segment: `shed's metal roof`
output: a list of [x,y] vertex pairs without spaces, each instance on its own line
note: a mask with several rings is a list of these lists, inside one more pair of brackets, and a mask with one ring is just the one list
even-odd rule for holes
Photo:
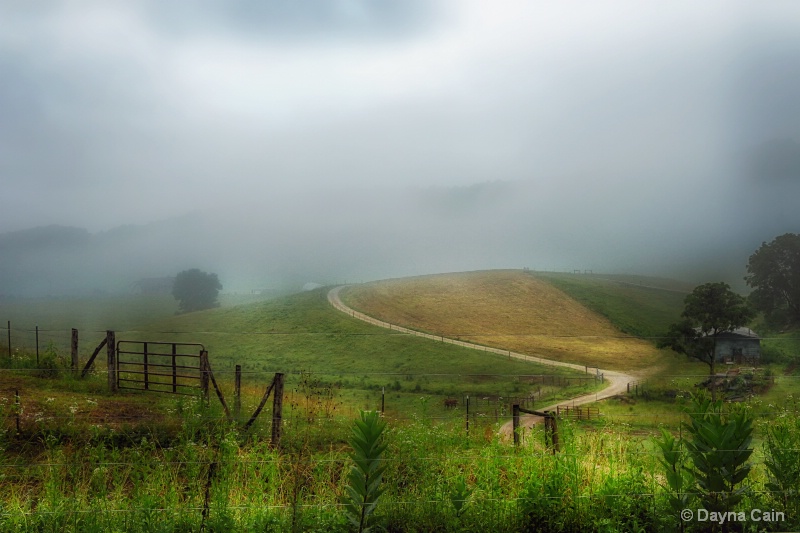
[[728,332],[734,334],[748,337],[753,338],[759,338],[758,334],[749,328],[744,327],[740,327]]
[[[718,335],[731,334],[755,339],[759,339],[759,335],[749,328],[744,327],[740,327],[733,330],[720,332]],[[701,328],[695,328],[695,330],[699,332]]]

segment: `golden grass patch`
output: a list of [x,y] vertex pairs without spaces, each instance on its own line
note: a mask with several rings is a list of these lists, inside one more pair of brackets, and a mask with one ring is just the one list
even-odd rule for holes
[[355,309],[391,323],[444,336],[557,360],[616,370],[643,370],[657,366],[660,352],[648,342],[624,335],[605,318],[595,313],[544,281],[520,271],[483,271],[464,273],[437,275],[376,282],[347,288],[342,298]]

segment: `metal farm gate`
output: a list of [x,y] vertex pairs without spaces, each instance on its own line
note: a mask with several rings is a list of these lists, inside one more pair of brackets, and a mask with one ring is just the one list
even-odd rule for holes
[[202,344],[192,343],[133,341],[120,340],[116,346],[116,384],[118,389],[148,391],[197,396],[198,392],[206,392],[208,387],[205,369],[207,365],[207,352]]

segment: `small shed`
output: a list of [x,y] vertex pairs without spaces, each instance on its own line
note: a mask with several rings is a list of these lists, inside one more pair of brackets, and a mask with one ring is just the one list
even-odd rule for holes
[[717,362],[746,363],[750,363],[757,362],[760,358],[760,339],[758,335],[749,328],[741,327],[733,330],[719,333],[716,337],[716,345],[715,354]]

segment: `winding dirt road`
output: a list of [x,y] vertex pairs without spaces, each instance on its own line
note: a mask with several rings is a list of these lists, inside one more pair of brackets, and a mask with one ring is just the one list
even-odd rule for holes
[[[568,368],[584,372],[586,367],[581,365],[552,360],[501,349],[493,348],[458,340],[417,331],[379,320],[357,311],[344,304],[340,297],[340,291],[346,286],[339,286],[330,290],[328,294],[328,301],[334,308],[359,320],[394,331],[477,350],[501,355],[544,365]],[[627,383],[637,380],[636,377],[616,371],[591,368],[596,372],[603,375],[608,386],[602,390],[595,393],[580,396],[543,407],[537,407],[538,412],[554,409],[559,405],[578,406],[611,397],[627,391]],[[542,417],[531,415],[523,415],[520,421],[521,427],[529,427],[541,421]],[[510,420],[501,429],[501,435],[510,436],[512,429]]]

